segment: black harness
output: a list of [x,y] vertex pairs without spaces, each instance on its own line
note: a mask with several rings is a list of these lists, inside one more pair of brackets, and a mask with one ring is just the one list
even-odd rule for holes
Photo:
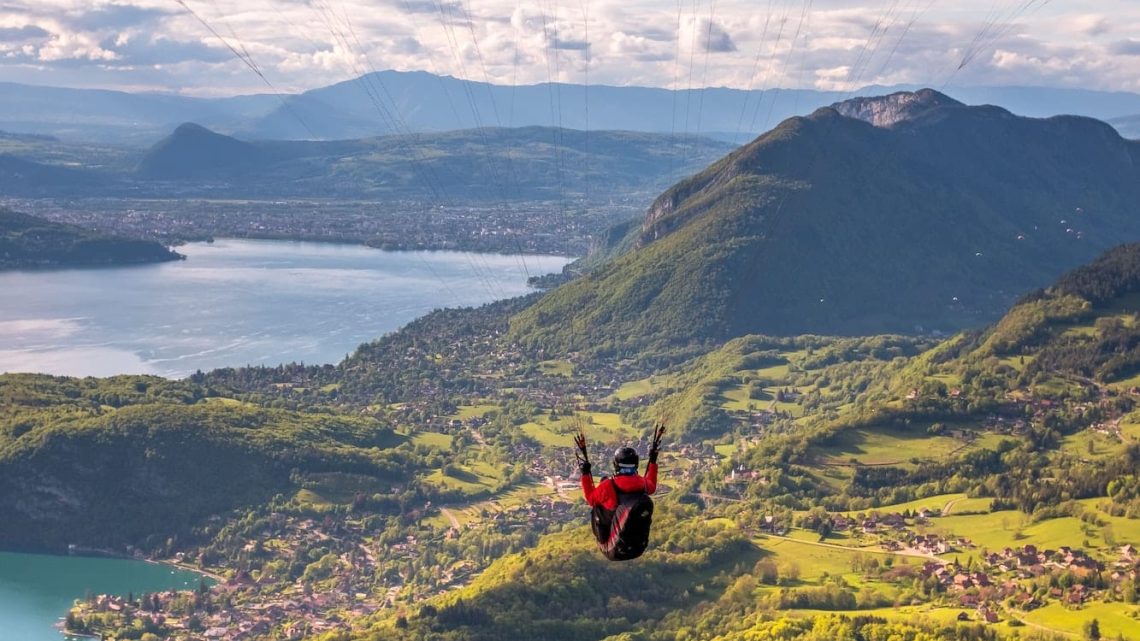
[[648,546],[654,506],[652,499],[644,490],[633,492],[625,492],[611,479],[604,479],[612,483],[618,498],[618,504],[612,512],[599,505],[593,509],[591,522],[593,533],[603,554],[612,561],[618,561],[634,559],[642,555]]

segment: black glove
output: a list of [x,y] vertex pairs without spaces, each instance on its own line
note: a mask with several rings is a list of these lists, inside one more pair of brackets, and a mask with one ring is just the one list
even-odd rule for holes
[[581,431],[574,438],[576,448],[575,453],[581,475],[591,475],[591,464],[588,457],[588,453],[585,436]]
[[648,457],[649,463],[656,464],[659,452],[661,439],[665,431],[665,428],[664,424],[659,423],[655,425],[653,438]]

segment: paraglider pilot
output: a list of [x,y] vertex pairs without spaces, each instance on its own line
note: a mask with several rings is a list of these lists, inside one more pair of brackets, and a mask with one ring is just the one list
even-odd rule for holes
[[592,508],[592,528],[600,549],[611,560],[626,560],[636,558],[642,554],[647,546],[653,510],[653,502],[649,497],[657,488],[657,461],[661,439],[665,431],[664,424],[655,425],[645,476],[638,474],[639,456],[632,447],[621,447],[615,453],[613,461],[614,477],[604,477],[595,487],[584,434],[580,432],[575,438],[576,454],[581,474],[581,484],[585,499]]

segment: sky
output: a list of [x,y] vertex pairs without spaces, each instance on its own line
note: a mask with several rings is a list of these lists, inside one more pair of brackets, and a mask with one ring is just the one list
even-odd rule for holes
[[378,70],[424,71],[505,85],[555,81],[622,86],[853,89],[868,85],[986,86],[1026,85],[1140,92],[1140,2],[1133,0],[701,0],[249,0],[0,0],[0,80],[45,85],[167,92],[206,97],[309,90]]

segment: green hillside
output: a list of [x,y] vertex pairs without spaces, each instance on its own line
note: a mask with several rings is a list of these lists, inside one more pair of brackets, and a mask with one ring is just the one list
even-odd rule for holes
[[[1140,517],[1140,501],[1134,473],[1140,458],[1140,441],[1136,432],[1135,393],[1140,371],[1140,328],[1136,323],[1140,309],[1140,244],[1114,249],[1093,263],[1065,275],[1050,288],[1025,297],[991,328],[957,337],[881,373],[837,420],[809,423],[799,433],[768,440],[747,456],[751,466],[780,471],[791,482],[755,488],[759,495],[804,507],[821,504],[831,509],[861,509],[916,499],[927,493],[967,492],[976,497],[990,497],[996,509],[1015,509],[1043,520],[1061,515],[1079,516],[1085,509],[1068,502],[1078,499],[1109,498],[1111,515]],[[1140,526],[1129,524],[1129,536],[1140,536]]]
[[180,259],[179,255],[156,242],[100,235],[76,226],[51,222],[40,218],[0,208],[0,268],[82,266],[93,266],[158,262]]
[[866,334],[958,329],[994,320],[1021,292],[1043,285],[1123,239],[1140,238],[1140,176],[1137,172],[1140,144],[1123,140],[1109,125],[1083,118],[1025,119],[995,107],[966,107],[933,92],[923,94],[936,103],[923,110],[911,103],[890,126],[878,127],[825,108],[806,118],[793,118],[659,196],[634,236],[633,248],[584,277],[557,289],[513,321],[513,333],[523,344],[566,350],[606,350],[723,339],[746,334]]
[[[720,465],[697,475],[691,494],[661,500],[668,515],[657,523],[653,551],[641,562],[614,567],[591,556],[583,529],[545,537],[533,550],[498,560],[469,586],[416,607],[390,612],[363,632],[326,639],[440,638],[709,639],[723,640],[988,639],[1089,637],[1093,623],[1106,638],[1134,639],[1140,608],[1136,562],[1125,544],[1140,542],[1140,414],[1134,399],[1140,380],[1131,347],[1140,344],[1140,244],[1120,247],[1017,303],[1000,322],[984,331],[959,335],[918,354],[905,339],[742,338],[667,373],[628,383],[616,393],[657,400],[643,413],[679,417],[678,424],[700,423],[701,405],[723,411],[727,422],[685,434],[686,442],[706,444],[718,434],[733,433]],[[1043,564],[1032,570],[1012,559],[1030,548]],[[763,412],[771,418],[745,428],[736,419]],[[897,525],[870,528],[860,523],[895,516]],[[726,544],[732,546],[731,567],[716,559]],[[915,548],[917,535],[946,547]],[[664,570],[678,561],[686,571],[676,576]],[[729,467],[743,473],[738,482],[723,476]],[[846,385],[857,386],[855,396],[840,394]],[[684,464],[670,457],[667,468]]]
[[[1140,340],[1140,244],[1120,247],[1021,299],[997,324],[940,341],[909,337],[742,336],[708,352],[641,353],[639,359],[521,350],[505,335],[506,323],[538,297],[432,314],[359,350],[340,365],[226,369],[179,382],[142,377],[83,380],[37,376],[0,376],[0,504],[17,506],[3,545],[101,544],[195,565],[222,576],[222,584],[203,593],[82,601],[72,612],[73,629],[119,638],[197,639],[207,629],[274,623],[251,634],[254,639],[299,637],[330,641],[393,639],[487,640],[509,638],[666,641],[919,639],[926,641],[1077,638],[1095,623],[1103,637],[1134,640],[1140,613],[1140,533],[1140,374],[1132,351]],[[656,419],[669,424],[650,551],[636,562],[609,564],[594,550],[568,444],[571,434],[584,429],[599,470],[618,443],[635,444]]]
[[762,554],[730,521],[710,522],[696,516],[693,509],[678,510],[659,519],[661,552],[639,564],[636,570],[600,559],[593,548],[578,532],[549,536],[536,548],[498,561],[470,585],[419,609],[402,623],[384,622],[359,638],[379,641],[393,639],[486,640],[529,637],[554,640],[598,640],[640,629],[651,629],[672,613],[686,611],[724,591],[725,585],[714,577],[753,565]]
[[401,455],[387,450],[400,442],[389,429],[374,420],[264,409],[219,397],[203,387],[156,378],[123,376],[106,379],[73,379],[34,375],[0,376],[0,402],[4,409],[0,423],[0,502],[6,506],[0,525],[0,546],[61,551],[70,543],[111,549],[155,535],[183,533],[209,515],[268,501],[274,494],[296,488],[308,474],[335,472],[395,479],[410,466]]

